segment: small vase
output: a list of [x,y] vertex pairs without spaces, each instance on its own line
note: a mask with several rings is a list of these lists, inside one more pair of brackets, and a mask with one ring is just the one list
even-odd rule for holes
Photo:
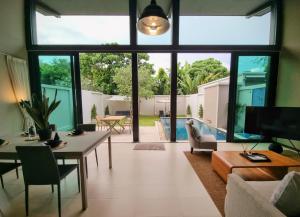
[[38,129],[38,134],[41,141],[45,141],[51,139],[52,135],[52,130],[50,129],[40,129],[39,131]]

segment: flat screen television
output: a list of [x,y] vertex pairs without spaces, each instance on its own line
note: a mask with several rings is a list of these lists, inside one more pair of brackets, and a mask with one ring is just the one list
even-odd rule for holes
[[246,108],[245,131],[246,133],[255,134],[271,137],[284,138],[294,140],[300,140],[300,108],[296,107],[262,107],[248,106]]

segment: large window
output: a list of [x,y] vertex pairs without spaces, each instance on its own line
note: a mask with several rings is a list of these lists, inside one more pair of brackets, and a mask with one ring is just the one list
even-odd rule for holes
[[183,45],[266,45],[270,44],[271,18],[271,7],[267,8],[260,14],[252,13],[250,11],[260,6],[254,1],[218,1],[217,5],[215,1],[198,1],[187,0],[183,1],[180,1],[180,16],[179,39],[179,43]]
[[49,1],[44,4],[37,3],[36,8],[36,14],[37,44],[44,45],[48,45],[87,44],[95,45],[112,44],[129,45],[129,22],[128,1],[119,1],[117,7],[113,8],[107,3],[100,1],[93,1],[89,0],[81,3],[83,5],[75,5],[71,3],[62,1]]
[[[122,114],[127,114],[126,125],[132,126],[134,133],[118,125],[114,134],[124,141],[123,135],[133,133],[133,141],[146,140],[143,134],[143,128],[156,126],[157,120],[164,115],[166,122],[164,126],[160,125],[159,133],[166,132],[164,138],[182,140],[180,133],[184,131],[185,119],[190,118],[200,119],[202,133],[208,132],[203,126],[216,131],[217,140],[223,140],[226,135],[229,140],[255,140],[262,138],[258,135],[249,135],[244,131],[245,107],[249,105],[266,106],[274,102],[276,89],[271,81],[276,82],[278,58],[280,44],[276,33],[280,32],[280,1],[258,0],[254,1],[210,0],[196,1],[192,0],[174,1],[156,0],[157,4],[163,9],[171,24],[170,28],[165,34],[158,36],[149,36],[139,32],[136,28],[136,21],[151,0],[103,0],[77,0],[71,4],[69,0],[29,0],[25,3],[27,41],[32,87],[32,92],[40,92],[40,85],[51,99],[56,92],[63,101],[60,107],[50,118],[50,122],[57,124],[59,130],[67,130],[79,123],[96,123],[95,114],[100,116]],[[171,104],[176,100],[178,105]],[[177,117],[178,121],[173,121]]]
[[228,100],[229,94],[230,67],[231,55],[228,53],[179,53],[178,55],[177,102],[177,119],[176,136],[177,140],[188,140],[188,136],[186,131],[185,124],[187,119],[192,119],[194,126],[198,128],[202,135],[213,135],[219,141],[226,141],[227,125]]
[[249,134],[244,131],[245,125],[245,114],[247,106],[266,106],[267,87],[270,70],[270,63],[271,57],[267,56],[239,56],[238,61],[237,86],[236,96],[235,117],[234,138],[238,140],[260,140],[262,136]]

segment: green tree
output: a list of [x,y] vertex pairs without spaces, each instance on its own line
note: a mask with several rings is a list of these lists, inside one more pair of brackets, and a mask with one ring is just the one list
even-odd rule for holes
[[200,119],[204,118],[203,117],[203,108],[202,104],[200,104],[198,114]]
[[94,103],[91,110],[91,121],[95,119],[96,119],[97,113],[96,106]]
[[192,94],[197,93],[197,88],[199,85],[207,83],[218,79],[223,78],[229,75],[229,73],[226,67],[224,67],[220,61],[213,58],[207,58],[209,59],[195,61],[192,65],[187,64],[187,63],[182,67],[181,68],[179,64],[179,76],[178,76],[180,91],[181,94]]
[[105,108],[105,113],[104,111],[105,115],[109,115],[110,114],[109,110],[109,106],[107,105]]
[[71,72],[70,63],[68,59],[60,58],[55,58],[50,62],[41,62],[40,64],[41,78],[41,82],[44,84],[59,86],[66,87],[71,87]]
[[[152,76],[152,72],[148,67],[142,66],[141,66],[138,71],[139,92],[139,97],[151,98],[154,94],[152,88],[154,84],[154,80]],[[132,91],[132,81],[131,70],[131,66],[127,66],[126,68],[118,69],[116,74],[113,79],[117,86],[120,95],[131,97]]]
[[190,105],[188,105],[186,110],[186,114],[189,116],[192,114]]
[[[116,83],[114,81],[114,77],[119,69],[123,69],[127,67],[131,64],[131,53],[84,53],[80,55],[80,65],[81,75],[82,89],[100,91],[106,94],[119,94],[119,90]],[[154,72],[153,65],[149,63],[149,55],[145,53],[139,53],[138,56],[138,67],[143,67],[148,69],[153,74]]]
[[164,69],[163,68],[159,68],[159,69],[156,76],[154,78],[155,83],[154,90],[155,95],[166,95],[170,94],[170,79],[168,75]]

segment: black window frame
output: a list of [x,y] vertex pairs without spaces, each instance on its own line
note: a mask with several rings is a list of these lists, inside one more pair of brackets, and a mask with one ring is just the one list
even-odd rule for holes
[[76,99],[76,104],[74,108],[76,112],[76,124],[82,123],[82,114],[80,76],[79,55],[80,52],[90,52],[113,53],[119,52],[132,54],[132,97],[133,119],[133,142],[139,142],[139,128],[138,93],[138,88],[137,55],[139,52],[150,53],[171,53],[171,129],[170,142],[176,142],[176,115],[177,93],[177,59],[178,53],[231,53],[230,86],[228,112],[228,125],[227,142],[240,142],[233,139],[232,123],[232,119],[235,109],[235,102],[232,97],[235,99],[234,84],[236,80],[237,60],[234,60],[239,53],[245,54],[250,53],[258,55],[266,54],[271,55],[272,71],[269,82],[271,91],[267,97],[269,106],[275,105],[277,79],[279,55],[281,47],[282,23],[282,4],[280,0],[276,0],[270,1],[271,7],[271,20],[270,45],[179,45],[179,22],[180,0],[172,0],[172,45],[137,45],[137,31],[136,27],[137,13],[137,0],[129,0],[130,32],[130,45],[36,45],[36,31],[35,0],[27,0],[25,3],[25,27],[26,45],[28,53],[28,59],[30,75],[31,93],[40,94],[40,79],[38,61],[38,55],[59,55],[61,54],[72,55],[74,59],[74,91]]

